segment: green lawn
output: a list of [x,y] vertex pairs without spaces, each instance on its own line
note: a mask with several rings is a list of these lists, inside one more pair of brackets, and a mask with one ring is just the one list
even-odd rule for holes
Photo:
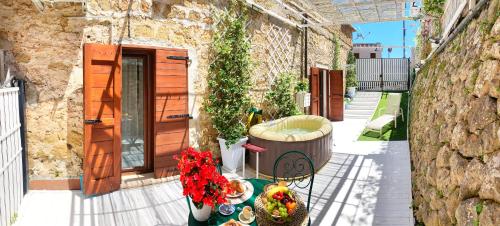
[[[383,132],[383,136],[379,139],[379,133],[371,131],[364,131],[357,140],[362,141],[386,141],[407,140],[407,127],[408,111],[407,113],[408,107],[408,93],[406,92],[402,93],[402,97],[400,106],[403,110],[403,113],[405,121],[403,121],[401,115],[397,120],[397,128],[394,128],[394,123],[391,123],[385,126]],[[387,104],[387,93],[384,92],[379,103],[375,112],[371,120],[378,118],[379,116],[379,109],[384,108]],[[384,111],[381,111],[380,114],[384,114]]]

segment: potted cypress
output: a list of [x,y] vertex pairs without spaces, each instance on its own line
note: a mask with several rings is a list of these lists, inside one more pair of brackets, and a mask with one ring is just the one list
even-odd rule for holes
[[205,109],[211,119],[213,126],[218,132],[218,140],[220,145],[223,167],[229,171],[234,172],[242,166],[242,159],[245,149],[241,146],[247,142],[246,129],[243,120],[250,105],[249,91],[250,87],[250,51],[251,45],[247,36],[245,26],[247,22],[247,18],[245,12],[246,8],[241,1],[231,0],[228,10],[224,11],[219,17],[219,22],[215,32],[212,44],[213,62],[209,65],[208,82],[208,97],[205,103]]
[[356,60],[352,52],[349,52],[346,68],[346,84],[348,96],[352,98],[355,96],[356,92],[356,87],[358,86],[358,82],[356,76]]

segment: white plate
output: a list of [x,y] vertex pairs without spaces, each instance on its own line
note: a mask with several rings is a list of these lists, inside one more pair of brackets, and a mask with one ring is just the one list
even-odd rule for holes
[[240,180],[242,181],[245,187],[245,191],[241,196],[233,198],[228,197],[227,199],[230,204],[235,204],[233,205],[240,204],[251,198],[254,192],[254,188],[252,184],[248,181],[244,180]]
[[227,197],[230,198],[237,198],[243,195],[248,189],[244,180],[234,179],[230,180],[231,181],[236,180],[240,182],[241,185],[242,183],[244,190],[244,191],[240,193],[232,194],[227,194]]

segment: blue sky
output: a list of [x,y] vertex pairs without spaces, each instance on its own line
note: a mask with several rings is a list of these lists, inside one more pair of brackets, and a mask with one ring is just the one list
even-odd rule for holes
[[[353,24],[353,25],[357,31],[353,33],[353,43],[373,43],[380,42],[384,46],[392,45],[395,46],[403,46],[403,21],[392,21],[390,22],[371,23],[361,24]],[[406,20],[406,46],[415,46],[415,40],[417,29],[418,31],[419,23],[420,22],[416,21]],[[390,58],[398,58],[403,57],[403,48],[394,48],[390,54]],[[406,47],[406,57],[410,57],[411,53],[410,49]],[[383,57],[388,57],[388,53],[387,48],[384,48]],[[406,15],[409,15],[409,5],[407,5]],[[421,5],[417,0],[418,4],[416,5]]]

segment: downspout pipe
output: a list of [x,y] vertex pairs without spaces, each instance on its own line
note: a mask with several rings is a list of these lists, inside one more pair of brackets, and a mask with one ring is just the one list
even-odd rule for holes
[[[304,29],[304,74],[304,78],[307,78],[308,70],[308,29],[306,26]],[[304,20],[304,23],[307,24],[307,20]],[[304,16],[306,18],[308,17],[306,13]]]

